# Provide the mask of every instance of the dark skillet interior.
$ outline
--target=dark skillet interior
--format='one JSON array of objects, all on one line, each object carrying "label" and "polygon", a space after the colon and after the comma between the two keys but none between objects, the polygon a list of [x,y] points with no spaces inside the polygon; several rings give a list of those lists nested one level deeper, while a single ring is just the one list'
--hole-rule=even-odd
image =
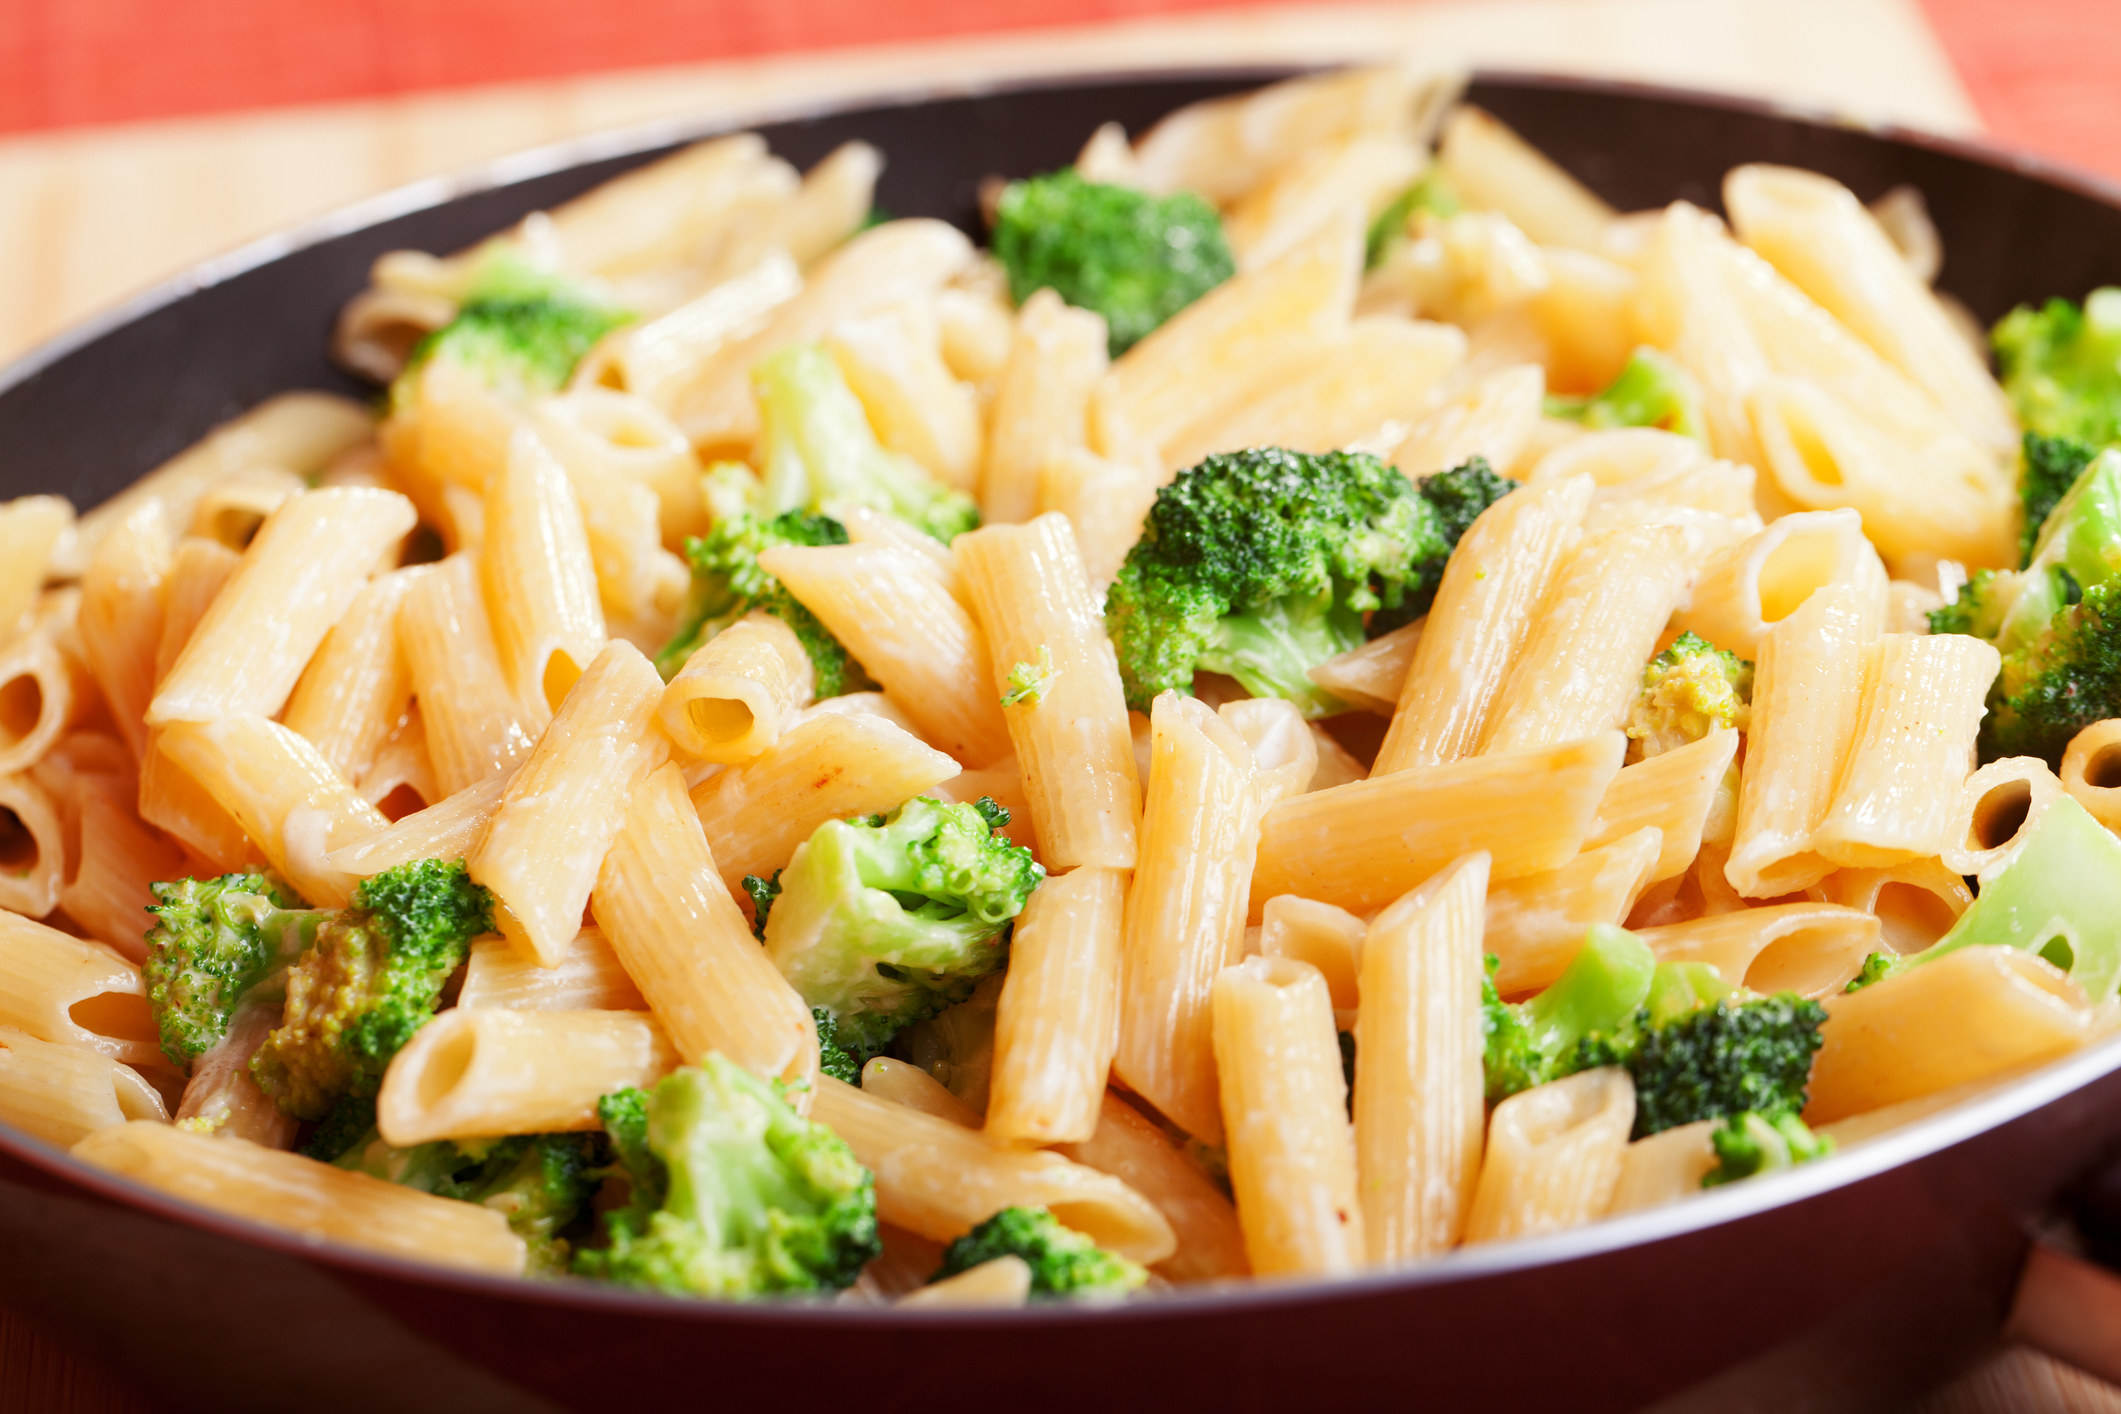
[{"label": "dark skillet interior", "polygon": [[[2121,1143],[2121,1075],[2111,1058],[2081,1067],[2082,1086],[1913,1161],[1845,1182],[1831,1166],[1790,1185],[1808,1197],[1701,1200],[1731,1220],[1662,1223],[1654,1240],[1617,1248],[1597,1230],[1546,1266],[1473,1263],[1438,1273],[1096,1313],[924,1322],[692,1305],[451,1280],[386,1262],[308,1259],[287,1239],[246,1240],[239,1224],[185,1214],[157,1198],[122,1206],[60,1176],[68,1166],[49,1150],[0,1130],[0,1302],[30,1313],[178,1407],[209,1409],[779,1409],[830,1401],[869,1410],[922,1409],[970,1389],[1021,1408],[1466,1408],[1677,1409],[1879,1409],[1951,1372],[1993,1336],[2024,1248],[2023,1221]],[[638,151],[480,190],[314,243],[191,292],[167,291],[0,374],[0,495],[56,490],[93,504],[262,397],[301,386],[363,391],[324,361],[331,318],[384,250],[456,248],[654,155]],[[1601,84],[1488,76],[1471,95],[1624,210],[1684,197],[1713,207],[1722,172],[1741,161],[1782,161],[1834,174],[1867,199],[1906,181],[1926,194],[1948,253],[1941,283],[1987,320],[2015,303],[2121,280],[2121,211],[2092,188],[1954,147],[1785,117],[1756,107]],[[802,166],[858,136],[890,158],[878,199],[892,211],[973,224],[976,182],[1064,165],[1099,121],[1140,129],[1174,106],[1274,76],[1260,72],[1078,82],[861,109],[763,126],[774,149]]]}]

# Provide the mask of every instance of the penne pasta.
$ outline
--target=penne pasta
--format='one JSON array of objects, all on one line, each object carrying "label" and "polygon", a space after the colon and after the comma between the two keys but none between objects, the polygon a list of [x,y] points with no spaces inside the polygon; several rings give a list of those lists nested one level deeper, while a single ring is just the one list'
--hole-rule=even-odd
[{"label": "penne pasta", "polygon": [[1766,994],[1790,990],[1815,997],[1838,993],[1860,972],[1866,959],[1882,945],[1884,935],[1878,917],[1845,905],[1805,902],[1753,907],[1640,930],[1639,937],[1664,961],[1706,963],[1726,982]]},{"label": "penne pasta", "polygon": [[1044,1145],[1089,1140],[1096,1131],[1107,1079],[1118,1044],[1122,927],[1127,880],[1123,871],[1087,865],[1042,881],[1016,920],[996,1017],[991,1081],[984,1132],[996,1142]]},{"label": "penne pasta", "polygon": [[163,1098],[131,1068],[107,1056],[71,1046],[51,1043],[10,1027],[0,1026],[0,1120],[52,1145],[68,1148],[95,1131],[131,1120],[167,1122],[169,1117]]},{"label": "penne pasta", "polygon": [[1498,1105],[1490,1119],[1480,1176],[1463,1238],[1468,1245],[1562,1231],[1603,1216],[1611,1204],[1621,1174],[1635,1110],[1633,1085],[1624,1069],[1610,1068],[1582,1072],[1511,1096]]},{"label": "penne pasta", "polygon": [[2121,824],[2121,768],[2121,752],[2115,749],[2121,742],[2121,719],[2109,719],[2088,725],[2071,738],[2060,765],[2059,778],[2064,790],[2103,825],[2112,830]]},{"label": "penne pasta", "polygon": [[1339,654],[1310,670],[1312,680],[1352,707],[1390,717],[1395,713],[1412,660],[1427,621],[1425,616]]},{"label": "penne pasta", "polygon": [[1102,315],[1067,305],[1051,288],[1034,292],[1018,313],[1007,364],[1002,369],[990,411],[990,433],[979,484],[979,501],[986,524],[1028,521],[1037,512],[1041,473],[1063,455],[1088,447],[1091,400],[1107,370],[1107,329]]},{"label": "penne pasta", "polygon": [[358,782],[367,772],[409,706],[413,682],[398,638],[398,611],[414,580],[402,571],[378,576],[362,589],[324,641],[298,681],[282,719],[286,726],[309,740],[341,776]]},{"label": "penne pasta", "polygon": [[67,863],[67,850],[58,808],[47,792],[29,775],[0,776],[0,909],[41,919],[59,904]]},{"label": "penne pasta", "polygon": [[1086,449],[1069,449],[1047,461],[1040,473],[1037,509],[1040,514],[1058,513],[1066,517],[1073,529],[1092,597],[1101,598],[1140,536],[1159,487],[1156,478],[1142,468],[1098,455]]},{"label": "penne pasta", "polygon": [[694,759],[721,764],[739,764],[770,748],[812,697],[815,677],[810,658],[792,630],[775,615],[756,611],[705,642],[673,677],[658,702],[655,718],[677,749]]},{"label": "penne pasta", "polygon": [[1494,983],[1503,996],[1518,996],[1541,990],[1559,977],[1582,944],[1587,929],[1594,924],[1618,924],[1625,921],[1653,879],[1662,851],[1662,832],[1650,826],[1600,847],[1589,848],[1561,867],[1496,883],[1488,890],[1485,950],[1500,960]]},{"label": "penne pasta", "polygon": [[1953,809],[1939,861],[1954,874],[1973,877],[1980,883],[1989,882],[2013,860],[2047,810],[2066,795],[2064,785],[2042,760],[2034,757],[2007,757],[1989,762],[1965,778]]},{"label": "penne pasta", "polygon": [[160,1053],[139,969],[109,950],[12,913],[0,912],[0,1027],[14,1028],[46,1043],[67,1045],[135,1066],[157,1064]]},{"label": "penne pasta", "polygon": [[1598,822],[1586,843],[1587,849],[1608,845],[1648,827],[1660,831],[1661,849],[1649,879],[1654,882],[1678,877],[1694,862],[1710,826],[1710,819],[1724,793],[1735,788],[1734,762],[1740,733],[1719,729],[1696,741],[1621,768],[1600,803]]},{"label": "penne pasta", "polygon": [[1358,1002],[1358,973],[1367,925],[1363,919],[1343,909],[1291,895],[1281,895],[1267,900],[1262,910],[1258,942],[1259,955],[1300,961],[1317,969],[1325,980],[1341,1031],[1350,1030]]},{"label": "penne pasta", "polygon": [[1921,952],[1944,936],[1974,898],[1964,879],[1933,858],[1882,868],[1837,871],[1821,883],[1827,901],[1869,913],[1877,919],[1884,948],[1903,955]]},{"label": "penne pasta", "polygon": [[839,323],[827,338],[827,347],[885,447],[911,458],[941,483],[965,491],[975,490],[982,458],[982,427],[977,394],[958,380],[944,360],[933,306],[912,302]]},{"label": "penne pasta", "polygon": [[484,501],[484,535],[479,563],[495,645],[504,671],[518,699],[555,711],[603,645],[607,636],[593,559],[575,491],[564,470],[533,432],[521,431],[512,440],[504,467],[486,485]]},{"label": "penne pasta", "polygon": [[503,937],[489,934],[474,939],[456,1005],[467,1010],[492,1009],[524,1011],[573,1010],[640,1012],[648,1007],[601,930],[585,926],[563,952],[556,965],[545,968],[528,959]]},{"label": "penne pasta", "polygon": [[376,1098],[377,1123],[385,1142],[396,1145],[599,1128],[598,1100],[616,1090],[649,1086],[678,1065],[679,1056],[652,1016],[640,1011],[479,1009],[459,1004],[425,1024],[392,1059]]},{"label": "penne pasta", "polygon": [[1443,125],[1437,162],[1468,205],[1502,212],[1536,241],[1595,252],[1602,248],[1614,211],[1500,121],[1479,108],[1461,104]]},{"label": "penne pasta", "polygon": [[529,705],[518,699],[506,682],[478,580],[476,557],[458,553],[423,573],[407,592],[398,617],[399,634],[440,790],[452,796],[527,757],[547,719],[542,696]]},{"label": "penne pasta", "polygon": [[149,501],[137,505],[125,520],[108,522],[85,566],[78,623],[85,662],[136,758],[145,763],[147,736],[144,718],[157,681],[156,658],[162,631],[162,593],[170,568],[171,532],[160,503]]},{"label": "penne pasta", "polygon": [[516,776],[516,767],[495,773],[462,790],[362,838],[327,853],[326,862],[333,868],[355,876],[366,877],[419,859],[459,859],[469,857],[478,847]]},{"label": "penne pasta", "polygon": [[1234,1205],[1193,1160],[1184,1155],[1163,1131],[1109,1089],[1103,1098],[1096,1130],[1088,1141],[1056,1146],[1056,1151],[1078,1163],[1120,1179],[1154,1205],[1169,1224],[1176,1238],[1176,1251],[1154,1265],[1157,1273],[1176,1283],[1210,1281],[1241,1277],[1249,1271]]},{"label": "penne pasta", "polygon": [[1661,1206],[1701,1193],[1704,1179],[1721,1164],[1710,1138],[1722,1121],[1702,1120],[1668,1129],[1626,1145],[1618,1179],[1607,1213],[1610,1217]]}]

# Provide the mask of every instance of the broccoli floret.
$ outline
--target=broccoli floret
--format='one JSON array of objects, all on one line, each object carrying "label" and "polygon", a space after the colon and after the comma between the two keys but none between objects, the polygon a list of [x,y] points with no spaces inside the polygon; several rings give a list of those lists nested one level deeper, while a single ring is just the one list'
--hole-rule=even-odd
[{"label": "broccoli floret", "polygon": [[1463,206],[1454,188],[1440,167],[1432,167],[1402,192],[1373,220],[1366,233],[1365,250],[1365,270],[1376,269],[1408,235],[1412,224],[1419,216],[1426,215],[1441,219],[1459,214]]},{"label": "broccoli floret", "polygon": [[1007,676],[1004,690],[999,700],[1004,707],[1027,703],[1036,706],[1051,688],[1060,671],[1053,662],[1049,646],[1041,643],[1036,661],[1017,661]]},{"label": "broccoli floret", "polygon": [[1844,992],[1857,992],[1904,970],[1912,960],[1886,950],[1879,950],[1868,954],[1857,976],[1846,985]]},{"label": "broccoli floret", "polygon": [[1000,1210],[951,1243],[944,1251],[941,1265],[929,1280],[934,1283],[1003,1256],[1015,1256],[1026,1262],[1031,1272],[1031,1292],[1034,1296],[1068,1298],[1118,1298],[1144,1284],[1147,1272],[1133,1261],[1098,1247],[1091,1239],[1060,1224],[1047,1209],[1040,1207],[1011,1207]]},{"label": "broccoli floret", "polygon": [[1649,758],[1702,739],[1719,728],[1745,730],[1749,724],[1754,665],[1687,631],[1646,665],[1640,691],[1631,706],[1625,728],[1627,736],[1639,744],[1641,757]]},{"label": "broccoli floret", "polygon": [[853,506],[868,507],[901,518],[947,544],[954,536],[979,525],[978,509],[972,498],[933,479],[917,461],[881,446],[862,406],[832,358],[817,345],[796,345],[769,356],[753,367],[752,380],[762,425],[757,444],[763,467],[762,502],[768,516],[801,510],[836,516]]},{"label": "broccoli floret", "polygon": [[797,1115],[770,1085],[713,1052],[697,1067],[683,1067],[642,1092],[602,1106],[611,1140],[632,1189],[628,1204],[606,1215],[607,1246],[577,1252],[575,1270],[603,1280],[680,1295],[734,1299],[842,1289],[880,1252],[873,1176],[832,1132]]},{"label": "broccoli floret", "polygon": [[1416,488],[1394,469],[1368,454],[1263,448],[1210,456],[1162,489],[1107,596],[1107,620],[1130,706],[1145,710],[1162,690],[1189,691],[1196,670],[1228,673],[1254,695],[1283,697],[1314,717],[1341,709],[1341,704],[1310,679],[1308,670],[1363,641],[1366,611],[1424,607],[1454,542],[1449,533],[1458,515],[1489,492],[1486,465],[1474,462]]},{"label": "broccoli floret", "polygon": [[2047,437],[2066,437],[2098,448],[2121,438],[2121,289],[2104,288],[2093,291],[2081,306],[2056,298],[2039,308],[2019,306],[1997,323],[1990,337],[2006,389],[2023,429]]},{"label": "broccoli floret", "polygon": [[393,391],[393,402],[401,400],[422,366],[435,359],[446,359],[475,373],[495,391],[519,400],[555,393],[565,385],[583,356],[606,334],[631,320],[631,314],[610,307],[565,277],[530,266],[519,258],[503,256],[487,260],[452,320],[426,336],[415,347]]},{"label": "broccoli floret", "polygon": [[1704,440],[1706,433],[1700,388],[1690,373],[1669,355],[1647,346],[1637,348],[1613,383],[1597,394],[1583,397],[1549,396],[1544,407],[1548,416],[1575,421],[1594,429],[1649,427]]},{"label": "broccoli floret", "polygon": [[1651,1018],[1625,1062],[1635,1082],[1637,1107],[1633,1137],[1639,1139],[1685,1123],[1749,1111],[1797,1113],[1803,1108],[1813,1055],[1821,1043],[1819,1030],[1827,1015],[1818,1002],[1788,993],[1764,997],[1725,997],[1660,1022]]},{"label": "broccoli floret", "polygon": [[1053,288],[1067,303],[1097,312],[1107,321],[1109,354],[1115,358],[1234,273],[1236,267],[1215,209],[1198,195],[1182,191],[1159,197],[1125,187],[1088,182],[1071,169],[1009,184],[1001,194],[991,239],[992,251],[1007,270],[1013,299],[1020,304],[1041,288]]},{"label": "broccoli floret", "polygon": [[2029,431],[2023,435],[2020,482],[2020,494],[2023,516],[2021,531],[2021,567],[2030,563],[2044,521],[2097,454],[2096,446],[2067,437],[2050,437]]},{"label": "broccoli floret", "polygon": [[1960,589],[1953,600],[1927,614],[1931,634],[1961,633],[1993,641],[1998,634],[2016,588],[2017,575],[2011,571],[1977,570]]},{"label": "broccoli floret", "polygon": [[1584,944],[1554,983],[1526,1002],[1508,1005],[1499,998],[1493,979],[1499,960],[1491,955],[1483,982],[1484,1069],[1488,1102],[1492,1105],[1515,1093],[1597,1066],[1616,1063],[1631,1045],[1636,1018],[1650,999],[1658,964],[1649,947],[1624,929],[1601,924],[1588,930]]},{"label": "broccoli floret", "polygon": [[287,999],[283,1024],[268,1036],[251,1060],[252,1077],[285,1113],[304,1119],[323,1119],[343,1094],[374,1095],[391,1056],[433,1015],[446,981],[467,958],[471,938],[493,929],[492,894],[471,881],[461,860],[429,860],[412,862],[370,877],[355,890],[350,909],[329,913],[317,927],[313,944],[287,972]]},{"label": "broccoli floret", "polygon": [[151,884],[153,925],[145,937],[148,954],[142,968],[150,1009],[159,1030],[163,1053],[182,1070],[223,1041],[239,1006],[264,983],[275,988],[284,969],[309,943],[324,914],[302,909],[302,902],[279,878],[260,872],[244,872],[207,879],[190,878]]},{"label": "broccoli floret", "polygon": [[1731,1115],[1710,1136],[1719,1163],[1702,1180],[1703,1188],[1719,1186],[1824,1158],[1834,1150],[1833,1138],[1812,1132],[1794,1112],[1768,1113],[1749,1111]]},{"label": "broccoli floret", "polygon": [[764,937],[769,954],[808,1004],[832,1014],[840,1046],[874,1052],[902,1028],[967,998],[978,980],[1001,965],[1007,929],[1045,873],[1028,851],[995,833],[976,805],[910,799],[880,823],[827,821],[797,850],[782,876],[782,893],[774,904]]},{"label": "broccoli floret", "polygon": [[772,907],[781,892],[781,876],[784,870],[777,870],[768,878],[747,874],[742,878],[741,885],[754,904],[754,936],[763,943],[765,931]]},{"label": "broccoli floret", "polygon": [[1412,622],[1429,612],[1453,550],[1477,518],[1503,496],[1516,489],[1519,483],[1497,474],[1483,457],[1474,456],[1461,466],[1422,478],[1416,483],[1419,496],[1434,513],[1443,548],[1417,563],[1398,604],[1382,605],[1370,615],[1366,631],[1372,639]]},{"label": "broccoli floret", "polygon": [[868,676],[842,645],[778,580],[758,566],[759,554],[782,545],[817,546],[849,543],[844,525],[828,516],[795,510],[766,520],[742,511],[719,520],[706,537],[688,537],[684,548],[693,576],[674,634],[657,655],[654,665],[666,680],[675,675],[698,648],[756,609],[780,618],[794,633],[812,662],[816,697],[823,699],[869,686]]},{"label": "broccoli floret", "polygon": [[838,1027],[831,1013],[821,1008],[813,1008],[813,1016],[819,1040],[821,1073],[853,1086],[860,1087],[862,1070],[873,1052],[857,1043],[843,1043]]}]

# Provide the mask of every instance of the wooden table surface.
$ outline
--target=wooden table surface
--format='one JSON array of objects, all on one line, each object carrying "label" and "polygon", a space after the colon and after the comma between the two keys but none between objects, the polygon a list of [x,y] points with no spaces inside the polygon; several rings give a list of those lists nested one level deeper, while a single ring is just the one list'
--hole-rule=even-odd
[{"label": "wooden table surface", "polygon": [[[1431,0],[1420,4],[1269,7],[565,78],[221,116],[0,137],[0,360],[202,257],[367,194],[558,138],[676,115],[742,115],[832,96],[983,82],[1022,74],[1155,68],[1191,63],[1344,60],[1398,50],[1457,55],[1498,66],[1628,77],[1783,98],[1862,118],[1887,119],[1941,131],[1976,134],[1985,126],[1964,74],[1988,106],[2008,108],[2005,134],[2031,133],[2083,160],[2101,158],[2110,70],[2075,88],[2034,82],[2007,42],[2023,25],[2042,23],[2042,5],[1960,0],[1840,0]],[[0,1414],[143,1414],[153,1406],[116,1377],[44,1339],[19,1318],[0,1310]],[[1997,1355],[1923,1404],[1925,1414],[2121,1414],[2121,1392],[2027,1349]],[[2061,0],[2077,25],[2111,52],[2113,0]],[[0,6],[0,61],[8,36]]]}]

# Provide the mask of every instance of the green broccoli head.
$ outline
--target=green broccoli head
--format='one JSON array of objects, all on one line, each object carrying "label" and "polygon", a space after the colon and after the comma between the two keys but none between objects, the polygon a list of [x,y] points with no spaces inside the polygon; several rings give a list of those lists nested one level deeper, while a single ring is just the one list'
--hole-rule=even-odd
[{"label": "green broccoli head", "polygon": [[853,1086],[860,1087],[863,1066],[878,1051],[851,1035],[844,1038],[832,1013],[822,1008],[813,1008],[812,1013],[819,1040],[821,1073]]},{"label": "green broccoli head", "polygon": [[1109,352],[1115,358],[1236,272],[1216,209],[1193,192],[1178,192],[1159,197],[1125,187],[1088,182],[1071,169],[1009,184],[1001,194],[991,240],[992,251],[1007,271],[1013,299],[1020,304],[1041,288],[1053,288],[1067,303],[1097,312],[1107,321]]},{"label": "green broccoli head", "polygon": [[393,401],[401,400],[418,371],[434,359],[447,360],[474,373],[492,390],[520,401],[557,392],[565,385],[583,356],[605,335],[631,320],[631,314],[607,306],[588,291],[559,274],[535,268],[519,258],[502,256],[487,260],[452,320],[426,336],[414,349],[393,391]]},{"label": "green broccoli head", "polygon": [[2121,585],[2102,584],[2085,591],[2081,602],[2064,607],[2026,647],[2006,655],[1979,735],[1982,760],[2021,755],[2038,756],[2057,766],[2071,738],[2091,723],[2121,714]]},{"label": "green broccoli head", "polygon": [[719,520],[705,537],[688,537],[684,548],[693,576],[675,633],[654,659],[656,668],[668,681],[699,647],[756,609],[771,613],[791,629],[811,660],[819,700],[868,687],[869,677],[833,634],[776,579],[758,566],[758,557],[766,550],[784,545],[813,546],[848,544],[846,528],[833,517],[796,510],[766,520],[744,511]]},{"label": "green broccoli head", "polygon": [[741,879],[741,886],[753,903],[754,912],[753,933],[762,944],[772,907],[781,892],[781,876],[784,870],[776,870],[768,879],[748,874]]},{"label": "green broccoli head", "polygon": [[1931,634],[1955,633],[1966,634],[1993,641],[1999,633],[2017,587],[2018,574],[2009,571],[1977,570],[1960,589],[1953,600],[1927,614]]},{"label": "green broccoli head", "polygon": [[1591,429],[1648,427],[1700,439],[1707,437],[1700,389],[1692,375],[1670,355],[1646,346],[1636,349],[1613,383],[1597,394],[1583,397],[1549,396],[1544,406],[1548,416],[1575,421]]},{"label": "green broccoli head", "polygon": [[830,355],[816,345],[796,345],[769,356],[751,370],[762,425],[757,444],[763,467],[762,501],[769,515],[801,510],[840,516],[848,507],[865,506],[900,518],[947,544],[956,535],[979,525],[978,509],[972,498],[933,479],[917,462],[880,444],[861,404]]},{"label": "green broccoli head", "polygon": [[2093,291],[2081,305],[2057,298],[2038,308],[2023,305],[2011,311],[1992,329],[1991,340],[2006,391],[2024,430],[2047,437],[2066,437],[2098,448],[2121,438],[2121,289],[2104,288]]},{"label": "green broccoli head", "polygon": [[1826,1012],[1820,1004],[1792,993],[1758,998],[1726,997],[1645,1026],[1625,1063],[1635,1081],[1637,1109],[1633,1137],[1638,1139],[1682,1124],[1750,1111],[1799,1113],[1803,1108],[1813,1055],[1819,1049]]},{"label": "green broccoli head", "polygon": [[1432,167],[1396,197],[1373,221],[1365,234],[1365,270],[1375,269],[1405,240],[1417,219],[1425,214],[1440,219],[1460,214],[1463,205],[1455,189],[1440,167]]},{"label": "green broccoli head", "polygon": [[978,807],[917,797],[879,821],[827,821],[798,849],[786,870],[764,934],[769,954],[808,1004],[832,1015],[838,1045],[851,1052],[873,1053],[902,1028],[967,998],[978,980],[1001,965],[1007,930],[1045,873],[1028,851],[995,833]]},{"label": "green broccoli head", "polygon": [[1060,1224],[1047,1209],[1040,1207],[1010,1207],[1000,1210],[948,1245],[931,1284],[1004,1256],[1017,1256],[1031,1268],[1031,1293],[1037,1297],[1086,1299],[1121,1297],[1145,1284],[1147,1271],[1133,1261],[1098,1247],[1091,1239]]},{"label": "green broccoli head", "polygon": [[1703,1188],[1719,1186],[1824,1158],[1835,1149],[1832,1138],[1812,1132],[1793,1111],[1768,1112],[1746,1111],[1730,1115],[1710,1136],[1719,1163],[1702,1180]]},{"label": "green broccoli head", "polygon": [[1855,992],[1875,984],[1906,969],[1912,960],[1887,950],[1879,950],[1868,954],[1858,974],[1844,988],[1844,992]]},{"label": "green broccoli head", "polygon": [[1639,744],[1642,757],[1652,757],[1699,740],[1718,729],[1748,728],[1754,665],[1688,631],[1645,666],[1641,688],[1627,715],[1626,734]]},{"label": "green broccoli head", "polygon": [[308,945],[325,913],[306,910],[287,884],[264,872],[245,872],[208,879],[189,878],[152,884],[154,925],[146,933],[147,957],[142,966],[149,1005],[158,1027],[164,1054],[183,1070],[223,1040],[238,1007],[261,983],[276,982],[288,963]]},{"label": "green broccoli head", "polygon": [[574,1269],[598,1279],[680,1295],[732,1299],[835,1290],[850,1285],[880,1251],[873,1176],[832,1132],[797,1115],[771,1086],[716,1053],[697,1067],[683,1067],[657,1083],[653,1090],[604,1109],[612,1143],[633,1190],[627,1205],[606,1215],[608,1246],[578,1252]]},{"label": "green broccoli head", "polygon": [[447,979],[468,957],[470,939],[493,929],[492,894],[470,880],[462,860],[418,860],[373,876],[356,889],[349,909],[329,914],[316,929],[313,944],[287,972],[287,1000],[283,1024],[269,1035],[251,1060],[251,1075],[284,1112],[302,1119],[323,1119],[342,1095],[374,1095],[391,1056],[433,1015]]},{"label": "green broccoli head", "polygon": [[1624,929],[1603,925],[1590,928],[1582,947],[1554,983],[1526,1002],[1511,1005],[1501,1000],[1492,981],[1499,960],[1490,955],[1483,985],[1484,1070],[1487,1098],[1491,1106],[1510,1095],[1589,1068],[1617,1063],[1632,1045],[1638,1016],[1650,998],[1658,964],[1649,947]]},{"label": "green broccoli head", "polygon": [[1485,459],[1476,455],[1460,466],[1419,479],[1417,493],[1434,513],[1443,548],[1417,563],[1398,604],[1382,604],[1370,615],[1366,631],[1371,639],[1410,623],[1429,612],[1453,549],[1481,514],[1520,484],[1496,473]]},{"label": "green broccoli head", "polygon": [[2020,480],[2020,498],[2024,516],[2021,528],[2021,567],[2030,564],[2045,520],[2097,454],[2096,446],[2068,437],[2050,437],[2029,431],[2023,435]]},{"label": "green broccoli head", "polygon": [[1196,670],[1235,676],[1254,695],[1286,698],[1314,717],[1339,709],[1341,705],[1310,679],[1308,670],[1363,641],[1365,612],[1426,605],[1453,543],[1445,512],[1457,516],[1489,493],[1491,472],[1480,462],[1429,480],[1433,497],[1372,455],[1346,452],[1310,453],[1262,448],[1210,456],[1162,488],[1106,599],[1107,616],[1130,706],[1145,710],[1162,690],[1189,691]]}]

